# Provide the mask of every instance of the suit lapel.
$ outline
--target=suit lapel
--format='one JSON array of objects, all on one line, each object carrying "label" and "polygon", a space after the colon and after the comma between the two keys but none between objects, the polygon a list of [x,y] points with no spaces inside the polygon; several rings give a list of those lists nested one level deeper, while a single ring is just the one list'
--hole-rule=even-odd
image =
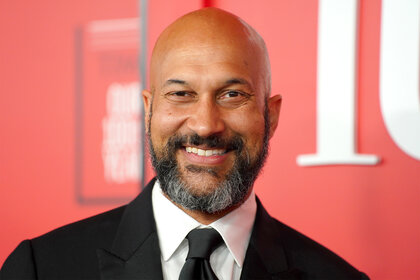
[{"label": "suit lapel", "polygon": [[262,205],[257,197],[257,211],[253,229],[244,262],[244,264],[241,275],[241,280],[248,279],[299,279],[299,272],[289,268],[287,264],[286,255],[281,239],[281,233],[275,225],[275,221],[271,218]]},{"label": "suit lapel", "polygon": [[[153,213],[151,194],[155,178],[146,187],[138,197],[126,207],[111,248],[97,249],[101,279],[163,279],[159,243]],[[248,279],[299,279],[299,271],[288,268],[284,247],[282,243],[281,233],[275,225],[275,221],[268,214],[257,198],[257,212],[241,275],[241,280]]]},{"label": "suit lapel", "polygon": [[101,279],[163,279],[162,272],[158,237],[156,231],[151,198],[151,193],[155,180],[152,180],[137,198],[127,205],[123,215],[111,248],[99,249],[97,253],[99,264]]}]

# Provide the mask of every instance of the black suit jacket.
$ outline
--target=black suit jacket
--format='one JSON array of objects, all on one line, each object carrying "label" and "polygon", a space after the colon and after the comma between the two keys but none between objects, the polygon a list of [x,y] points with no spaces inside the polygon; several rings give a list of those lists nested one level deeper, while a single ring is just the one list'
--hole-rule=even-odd
[{"label": "black suit jacket", "polygon": [[[60,228],[37,238],[23,241],[6,260],[0,272],[0,280],[11,279],[162,279],[160,250],[152,208],[151,196],[154,180],[152,180],[140,195],[128,205],[107,212]],[[342,259],[327,249],[269,216],[258,200],[257,214],[240,279],[367,279],[366,275],[358,271]]]}]

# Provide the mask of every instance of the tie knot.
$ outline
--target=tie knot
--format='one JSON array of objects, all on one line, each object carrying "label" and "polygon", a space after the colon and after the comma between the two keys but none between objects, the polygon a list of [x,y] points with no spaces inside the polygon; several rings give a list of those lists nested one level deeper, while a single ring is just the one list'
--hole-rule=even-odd
[{"label": "tie knot", "polygon": [[219,233],[215,229],[209,228],[204,229],[195,229],[190,232],[187,236],[188,241],[189,245],[189,250],[188,254],[187,259],[194,258],[198,258],[209,259],[210,256],[215,249],[220,246],[223,240]]}]

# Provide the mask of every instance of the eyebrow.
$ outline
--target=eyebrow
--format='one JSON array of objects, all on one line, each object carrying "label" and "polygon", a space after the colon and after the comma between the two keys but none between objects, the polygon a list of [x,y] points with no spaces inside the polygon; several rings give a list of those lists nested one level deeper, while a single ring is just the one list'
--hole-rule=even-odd
[{"label": "eyebrow", "polygon": [[238,78],[233,78],[228,80],[224,83],[227,85],[231,85],[236,84],[246,85],[250,86],[249,82],[244,79]]},{"label": "eyebrow", "polygon": [[[251,87],[251,85],[247,80],[240,78],[234,78],[227,80],[225,83],[225,85],[233,85],[237,84],[244,85]],[[184,85],[188,85],[188,83],[186,81],[178,79],[169,79],[164,83],[164,87],[167,86],[174,84]]]},{"label": "eyebrow", "polygon": [[167,80],[164,84],[164,86],[167,86],[172,84],[176,84],[187,85],[188,83],[186,81],[177,79],[171,79]]}]

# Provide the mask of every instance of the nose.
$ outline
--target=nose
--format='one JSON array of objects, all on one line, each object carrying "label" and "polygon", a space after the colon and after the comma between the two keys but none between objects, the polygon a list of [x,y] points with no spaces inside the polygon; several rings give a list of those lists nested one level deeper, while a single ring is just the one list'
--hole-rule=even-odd
[{"label": "nose", "polygon": [[196,133],[202,137],[207,137],[211,135],[220,133],[225,130],[225,124],[222,118],[220,109],[213,98],[203,98],[194,104],[194,108],[188,118],[187,123],[188,128]]}]

